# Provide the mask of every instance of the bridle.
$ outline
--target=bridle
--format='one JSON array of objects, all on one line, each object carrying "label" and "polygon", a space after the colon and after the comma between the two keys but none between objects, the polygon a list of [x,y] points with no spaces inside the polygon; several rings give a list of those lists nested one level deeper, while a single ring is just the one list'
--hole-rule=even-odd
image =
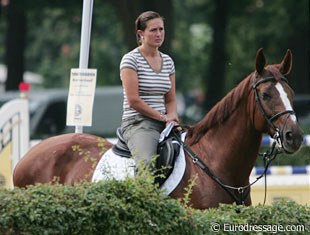
[{"label": "bridle", "polygon": [[[271,126],[274,131],[274,135],[273,138],[277,143],[280,148],[283,146],[282,141],[283,140],[282,133],[279,128],[275,126],[273,122],[279,118],[281,116],[286,114],[293,115],[296,113],[292,110],[286,110],[278,113],[271,117],[268,117],[265,110],[262,105],[261,100],[258,94],[257,88],[260,84],[272,81],[276,81],[275,77],[272,77],[274,76],[264,78],[258,81],[256,81],[257,75],[256,73],[253,77],[253,87],[255,98],[255,100],[263,116],[267,122],[269,126]],[[288,83],[288,81],[285,77],[281,76],[280,79],[285,82]]]},{"label": "bridle", "polygon": [[[283,115],[287,114],[291,115],[296,113],[292,110],[286,110],[278,113],[271,117],[268,117],[267,113],[263,107],[262,103],[258,94],[257,88],[260,84],[272,81],[276,81],[275,77],[267,77],[260,80],[256,82],[256,74],[253,78],[253,88],[255,96],[255,100],[263,116],[267,122],[269,126],[271,126],[275,132],[273,138],[274,142],[269,150],[262,154],[264,161],[264,169],[263,173],[259,176],[252,182],[246,185],[241,187],[237,187],[231,186],[224,184],[220,178],[216,176],[213,172],[203,160],[195,153],[192,150],[185,142],[181,140],[178,133],[175,131],[172,132],[180,144],[183,148],[188,154],[194,164],[196,164],[211,178],[226,192],[227,192],[232,199],[239,205],[243,205],[250,192],[250,187],[256,183],[260,179],[265,175],[265,194],[264,205],[266,198],[266,177],[268,169],[271,163],[282,150],[283,146],[282,141],[282,137],[281,132],[279,128],[275,126],[273,122]],[[284,77],[279,78],[287,83],[289,81]],[[174,130],[178,130],[175,127]]]}]

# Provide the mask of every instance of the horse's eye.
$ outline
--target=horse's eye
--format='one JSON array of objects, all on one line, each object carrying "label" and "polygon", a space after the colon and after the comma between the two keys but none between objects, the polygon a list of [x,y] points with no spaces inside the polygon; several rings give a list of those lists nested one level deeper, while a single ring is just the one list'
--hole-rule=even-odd
[{"label": "horse's eye", "polygon": [[269,100],[271,97],[268,93],[264,92],[263,94],[262,92],[262,99],[265,100]]}]

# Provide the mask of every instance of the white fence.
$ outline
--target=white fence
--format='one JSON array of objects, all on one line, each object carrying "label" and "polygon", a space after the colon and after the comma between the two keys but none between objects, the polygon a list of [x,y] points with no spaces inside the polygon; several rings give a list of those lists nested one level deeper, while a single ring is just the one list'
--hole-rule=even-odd
[{"label": "white fence", "polygon": [[12,187],[12,174],[13,170],[17,163],[24,154],[28,151],[29,147],[29,105],[27,99],[15,99],[6,103],[1,107],[0,112],[0,187]]},{"label": "white fence", "polygon": [[[281,200],[291,200],[296,202],[300,204],[310,204],[310,165],[306,165],[304,166],[271,166],[267,172],[266,182],[264,177],[252,186],[251,190],[252,200],[253,204],[263,203],[265,196],[265,190],[267,190],[266,195],[266,203],[271,205],[274,201]],[[255,167],[252,171],[250,179],[252,183],[259,175],[263,173],[264,168],[260,167]],[[265,189],[265,182],[267,186]]]}]

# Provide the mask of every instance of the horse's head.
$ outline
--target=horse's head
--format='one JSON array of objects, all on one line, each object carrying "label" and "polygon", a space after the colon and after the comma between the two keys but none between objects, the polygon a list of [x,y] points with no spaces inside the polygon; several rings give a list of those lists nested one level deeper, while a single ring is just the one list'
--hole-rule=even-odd
[{"label": "horse's head", "polygon": [[265,67],[266,63],[265,57],[262,49],[259,49],[256,57],[256,71],[253,77],[253,86],[256,102],[256,106],[260,111],[256,112],[255,120],[258,125],[255,126],[261,131],[265,132],[274,137],[276,137],[283,150],[287,153],[294,153],[299,149],[303,140],[303,135],[294,112],[292,102],[293,104],[294,92],[288,84],[287,76],[290,74],[292,63],[292,55],[290,50],[287,50],[286,54],[280,64],[273,65],[269,65]]}]

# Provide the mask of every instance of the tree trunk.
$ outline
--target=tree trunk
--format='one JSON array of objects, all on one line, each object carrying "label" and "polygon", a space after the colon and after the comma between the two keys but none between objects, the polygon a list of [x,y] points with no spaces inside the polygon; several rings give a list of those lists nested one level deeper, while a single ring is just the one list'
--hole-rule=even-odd
[{"label": "tree trunk", "polygon": [[213,32],[213,45],[211,50],[211,54],[210,65],[206,74],[208,87],[206,93],[205,109],[208,110],[218,102],[223,95],[225,75],[226,50],[225,48],[226,32],[227,19],[228,0],[214,0],[215,8],[213,20],[212,24]]},{"label": "tree trunk", "polygon": [[8,6],[8,26],[6,46],[6,53],[7,71],[6,90],[18,90],[18,86],[21,81],[23,81],[24,65],[24,58],[25,38],[26,20],[23,3],[22,1],[15,0],[11,0]]},{"label": "tree trunk", "polygon": [[293,55],[293,60],[292,73],[290,77],[293,77],[290,81],[295,92],[295,93],[300,94],[305,94],[309,93],[310,89],[309,70],[309,47],[308,40],[304,40],[308,38],[309,38],[309,34],[307,35],[305,31],[304,34],[300,33],[293,36],[289,44],[289,48],[291,48]]}]

